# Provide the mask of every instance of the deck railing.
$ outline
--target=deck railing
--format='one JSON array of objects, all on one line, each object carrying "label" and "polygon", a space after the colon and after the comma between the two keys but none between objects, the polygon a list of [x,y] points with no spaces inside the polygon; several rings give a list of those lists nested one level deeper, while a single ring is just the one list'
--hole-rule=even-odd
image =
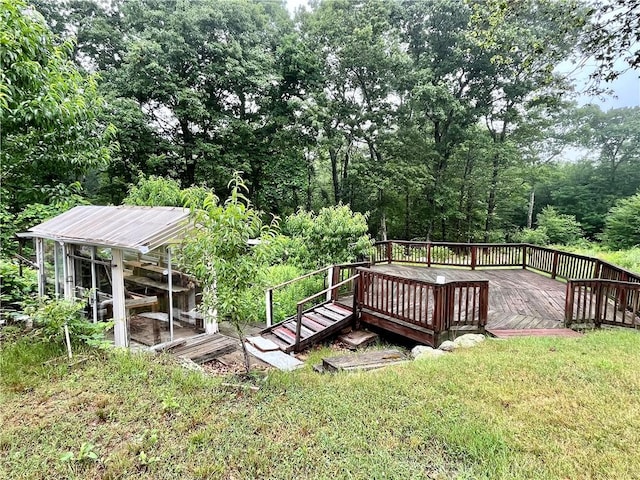
[{"label": "deck railing", "polygon": [[468,326],[485,327],[488,315],[488,281],[459,281],[440,284],[387,274],[364,268],[357,268],[360,276],[356,302],[359,308],[364,308],[396,319],[432,330],[436,334],[457,327]]},{"label": "deck railing", "polygon": [[631,327],[637,327],[640,323],[640,283],[597,279],[599,280],[571,280],[567,283],[565,313],[565,324],[569,326],[573,323],[593,323],[598,327],[603,324]]},{"label": "deck railing", "polygon": [[532,269],[548,274],[555,279],[560,278],[568,281],[565,314],[566,324],[591,320],[597,325],[605,323],[628,326],[634,326],[640,322],[638,311],[638,300],[640,285],[640,275],[596,258],[529,244],[462,243],[401,241],[394,240],[375,243],[371,263],[403,263],[460,267],[475,269],[479,267],[519,267]]}]

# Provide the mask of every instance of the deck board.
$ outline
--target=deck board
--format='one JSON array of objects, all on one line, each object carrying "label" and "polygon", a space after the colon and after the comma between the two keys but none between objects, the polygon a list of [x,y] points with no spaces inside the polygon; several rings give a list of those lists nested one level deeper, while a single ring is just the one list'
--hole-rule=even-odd
[{"label": "deck board", "polygon": [[371,268],[380,272],[424,281],[435,282],[437,276],[444,276],[446,281],[466,281],[489,280],[489,313],[487,329],[515,330],[520,329],[545,329],[564,328],[564,307],[566,291],[565,283],[529,270],[521,269],[489,269],[469,270],[453,268],[439,268],[391,264],[379,264]]}]

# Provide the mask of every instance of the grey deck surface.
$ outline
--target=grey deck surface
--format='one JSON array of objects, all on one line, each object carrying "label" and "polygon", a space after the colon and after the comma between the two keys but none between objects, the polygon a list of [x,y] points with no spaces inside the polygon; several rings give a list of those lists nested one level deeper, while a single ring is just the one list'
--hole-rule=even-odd
[{"label": "grey deck surface", "polygon": [[487,329],[540,329],[563,328],[565,295],[565,283],[561,282],[531,271],[522,269],[502,269],[470,270],[451,268],[434,268],[393,264],[380,264],[373,266],[372,270],[413,279],[435,282],[437,276],[444,276],[446,281],[489,280],[489,315]]}]

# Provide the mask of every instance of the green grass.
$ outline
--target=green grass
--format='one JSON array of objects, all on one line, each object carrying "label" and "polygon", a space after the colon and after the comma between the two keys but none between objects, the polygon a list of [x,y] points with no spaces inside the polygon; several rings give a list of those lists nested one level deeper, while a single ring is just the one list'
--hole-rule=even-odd
[{"label": "green grass", "polygon": [[556,246],[553,248],[558,248],[566,251],[598,258],[631,271],[640,275],[640,247],[624,250],[612,251],[596,243],[590,243],[583,246]]},{"label": "green grass", "polygon": [[[578,339],[536,339],[490,340],[473,349],[459,351],[435,361],[414,362],[371,372],[330,375],[315,374],[309,367],[293,373],[271,372],[257,380],[260,391],[223,387],[224,380],[184,371],[171,358],[114,352],[92,354],[86,362],[67,368],[64,360],[41,366],[43,358],[34,344],[6,344],[0,352],[0,478],[361,478],[505,478],[640,478],[640,403],[636,394],[640,391],[640,336],[635,331],[597,331]],[[322,349],[310,353],[309,365],[330,352]]]}]

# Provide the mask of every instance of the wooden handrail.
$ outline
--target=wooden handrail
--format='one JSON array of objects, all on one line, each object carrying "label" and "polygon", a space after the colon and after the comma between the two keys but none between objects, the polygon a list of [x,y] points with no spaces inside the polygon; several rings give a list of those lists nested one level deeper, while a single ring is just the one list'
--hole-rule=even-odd
[{"label": "wooden handrail", "polygon": [[321,273],[325,272],[333,266],[327,266],[295,278],[267,288],[266,287],[265,291],[278,289],[280,288],[296,282],[312,276]]},{"label": "wooden handrail", "polygon": [[296,334],[294,348],[297,352],[298,347],[300,343],[301,332],[302,318],[304,311],[304,305],[310,301],[316,298],[326,294],[352,281],[356,281],[360,274],[356,274],[343,281],[338,283],[304,299],[297,303],[296,328]]}]

